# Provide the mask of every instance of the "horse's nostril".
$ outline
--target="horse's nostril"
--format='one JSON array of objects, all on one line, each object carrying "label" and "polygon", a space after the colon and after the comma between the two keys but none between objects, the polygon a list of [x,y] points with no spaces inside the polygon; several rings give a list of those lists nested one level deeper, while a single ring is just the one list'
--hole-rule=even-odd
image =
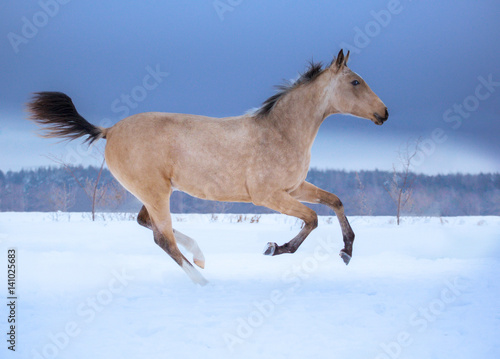
[{"label": "horse's nostril", "polygon": [[385,112],[385,119],[387,120],[389,116],[388,110],[386,107]]}]

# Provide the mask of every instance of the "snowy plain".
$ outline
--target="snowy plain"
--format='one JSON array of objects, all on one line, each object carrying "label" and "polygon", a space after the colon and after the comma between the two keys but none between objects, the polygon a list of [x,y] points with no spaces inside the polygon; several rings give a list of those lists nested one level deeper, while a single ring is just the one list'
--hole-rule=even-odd
[{"label": "snowy plain", "polygon": [[[0,213],[0,278],[2,297],[7,303],[7,249],[17,248],[17,263],[16,352],[11,352],[5,339],[0,349],[0,358],[107,358],[367,358],[372,359],[417,358],[500,358],[500,217],[404,218],[402,225],[396,226],[394,217],[349,217],[356,236],[353,259],[347,267],[337,254],[342,247],[340,228],[335,217],[321,217],[317,228],[294,255],[262,256],[264,245],[271,240],[281,244],[291,239],[300,230],[301,222],[283,215],[173,215],[174,227],[195,239],[205,254],[206,268],[201,271],[210,283],[204,287],[194,285],[185,274],[154,242],[150,231],[139,226],[130,214],[102,214],[92,223],[87,213]],[[8,306],[1,302],[0,327],[6,339]]]}]

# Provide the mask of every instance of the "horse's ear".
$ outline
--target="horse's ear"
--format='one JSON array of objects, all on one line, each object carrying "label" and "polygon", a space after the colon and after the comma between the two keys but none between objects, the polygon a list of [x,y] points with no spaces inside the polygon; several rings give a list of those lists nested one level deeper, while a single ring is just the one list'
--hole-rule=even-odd
[{"label": "horse's ear", "polygon": [[347,64],[350,54],[350,50],[348,50],[347,55],[345,57],[344,61],[344,65],[347,66]]},{"label": "horse's ear", "polygon": [[341,49],[338,54],[337,56],[332,63],[331,68],[335,71],[337,71],[341,69],[345,64],[345,59],[343,51],[343,49]]}]

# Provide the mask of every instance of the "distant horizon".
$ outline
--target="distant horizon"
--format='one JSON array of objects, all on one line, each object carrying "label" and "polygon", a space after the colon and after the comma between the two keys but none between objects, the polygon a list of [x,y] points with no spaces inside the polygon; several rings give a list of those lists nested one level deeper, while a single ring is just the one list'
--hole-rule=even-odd
[{"label": "distant horizon", "polygon": [[[384,171],[352,171],[311,169],[307,175],[307,181],[329,192],[334,193],[344,202],[345,210],[349,215],[358,214],[389,215],[395,213],[400,186],[404,186],[404,193],[411,193],[411,204],[403,207],[401,213],[419,215],[500,215],[500,174],[453,174],[437,176],[410,173],[407,177],[404,172],[394,177],[392,172]],[[81,211],[95,209],[104,209],[121,212],[130,210],[137,211],[141,205],[141,201],[121,187],[107,168],[101,172],[99,167],[51,167],[15,172],[0,173],[0,211]],[[181,191],[174,191],[170,203],[171,211],[179,213],[213,213],[217,212],[246,213],[268,213],[271,209],[244,202],[219,202],[197,198]],[[332,212],[327,206],[311,205],[318,214],[327,214]],[[100,195],[97,203],[93,206],[93,192],[98,186]]]},{"label": "distant horizon", "polygon": [[[427,173],[410,170],[410,172],[416,175],[433,177],[440,176],[467,175],[475,176],[484,175],[496,175],[500,174],[500,171],[464,172],[459,171],[455,172],[439,173],[441,172],[431,173]],[[381,169],[377,168],[369,169],[362,169],[364,168],[357,169],[335,168],[315,166],[311,166],[308,171],[333,171],[350,173],[365,172],[380,172],[393,173],[393,169]],[[53,162],[51,163],[43,164],[31,166],[21,167],[17,169],[5,169],[0,167],[0,171],[4,174],[9,173],[7,172],[18,173],[24,171],[35,171],[39,169],[46,168],[60,169],[65,167],[65,165]],[[96,163],[94,164],[86,164],[82,163],[74,165],[69,164],[73,169],[78,167],[99,169],[101,165]],[[106,164],[103,167],[109,170]]]}]

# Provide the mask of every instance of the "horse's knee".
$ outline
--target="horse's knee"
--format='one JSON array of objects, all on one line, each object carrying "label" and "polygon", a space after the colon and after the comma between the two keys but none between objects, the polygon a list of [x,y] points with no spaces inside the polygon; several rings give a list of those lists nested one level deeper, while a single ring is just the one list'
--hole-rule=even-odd
[{"label": "horse's knee", "polygon": [[303,219],[305,223],[306,226],[310,227],[311,230],[313,230],[318,227],[318,218],[317,213],[311,210],[311,211],[306,218]]},{"label": "horse's knee", "polygon": [[343,204],[339,197],[334,194],[332,194],[328,197],[330,197],[328,200],[329,203],[324,203],[326,204],[330,206],[331,206],[332,209],[337,210],[343,210]]},{"label": "horse's knee", "polygon": [[318,217],[316,213],[314,213],[314,216],[312,220],[310,226],[311,224],[312,229],[314,229],[318,227]]}]

